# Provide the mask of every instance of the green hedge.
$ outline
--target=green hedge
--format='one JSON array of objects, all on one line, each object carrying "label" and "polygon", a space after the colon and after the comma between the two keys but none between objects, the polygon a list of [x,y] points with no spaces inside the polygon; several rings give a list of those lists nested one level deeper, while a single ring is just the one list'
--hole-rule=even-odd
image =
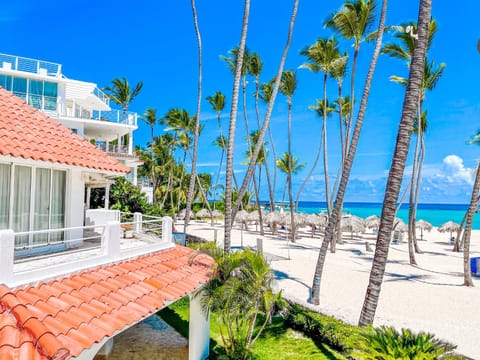
[{"label": "green hedge", "polygon": [[335,349],[344,353],[348,353],[352,346],[352,340],[362,329],[348,324],[331,316],[326,315],[314,312],[307,309],[298,304],[290,303],[285,318],[286,324],[294,329],[302,332],[313,339],[326,344]]}]

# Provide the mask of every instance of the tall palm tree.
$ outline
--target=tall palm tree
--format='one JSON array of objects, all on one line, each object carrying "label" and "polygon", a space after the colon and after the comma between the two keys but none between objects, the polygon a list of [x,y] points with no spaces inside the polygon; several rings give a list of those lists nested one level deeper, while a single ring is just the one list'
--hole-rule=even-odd
[{"label": "tall palm tree", "polygon": [[221,117],[221,113],[225,106],[225,96],[222,92],[218,91],[212,96],[207,96],[206,99],[210,104],[212,108],[217,114],[217,120],[219,131],[219,136],[216,140],[221,141],[213,143],[221,148],[221,157],[220,161],[219,168],[215,182],[215,186],[218,186],[219,176],[222,168],[223,160],[225,153],[227,144],[226,139],[222,134]]},{"label": "tall palm tree", "polygon": [[[261,129],[260,129],[258,141],[252,154],[251,160],[248,166],[246,174],[239,191],[239,198],[235,203],[232,213],[233,217],[240,205],[240,200],[245,192],[246,192],[249,181],[255,169],[257,159],[260,152],[263,147],[264,138],[270,123],[271,116],[278,91],[280,83],[281,77],[291,41],[297,12],[298,8],[299,0],[294,0],[294,3],[286,42],[279,65],[272,89],[272,94],[267,109]],[[230,237],[231,226],[228,230]]]},{"label": "tall palm tree", "polygon": [[325,235],[320,249],[313,280],[311,302],[318,305],[320,301],[320,287],[327,250],[333,238],[335,229],[340,215],[346,189],[359,140],[365,114],[371,85],[381,47],[385,23],[388,0],[383,0],[378,29],[376,33],[375,47],[368,70],[364,88],[360,105],[348,151],[343,167],[339,186],[334,203],[332,214],[329,218],[325,231]]},{"label": "tall palm tree", "polygon": [[[150,126],[151,130],[151,136],[150,149],[152,152],[152,161],[153,159],[153,153],[152,148],[154,141],[154,133],[155,125],[157,122],[157,110],[152,108],[147,108],[142,118],[145,122],[146,124]],[[156,201],[155,192],[156,188],[155,187],[155,175],[154,166],[152,166],[152,170],[151,175],[153,186],[153,203],[154,205]]]},{"label": "tall palm tree", "polygon": [[415,43],[410,69],[409,81],[404,100],[401,119],[399,127],[390,171],[387,182],[381,217],[371,272],[364,302],[359,321],[359,326],[365,326],[373,323],[385,270],[395,215],[397,202],[407,158],[411,134],[420,96],[426,55],[428,44],[428,31],[431,14],[432,0],[421,0],[418,19],[418,39]]},{"label": "tall palm tree", "polygon": [[[299,172],[305,167],[306,163],[299,163],[299,159],[288,153],[288,152],[283,154],[282,158],[277,158],[276,165],[281,171],[287,175],[286,184],[284,185],[290,189],[293,177],[295,175]],[[291,227],[294,228],[294,218],[293,214],[294,214],[293,208],[290,208],[291,218]],[[292,242],[295,242],[294,231],[295,230],[291,230],[292,234],[291,238]]]},{"label": "tall palm tree", "polygon": [[[292,161],[291,138],[291,124],[292,102],[293,95],[297,87],[297,83],[296,72],[289,70],[282,72],[282,75],[279,89],[281,93],[287,97],[287,104],[288,108],[287,113],[287,143],[288,164],[288,176],[291,180],[293,167]],[[289,204],[290,208],[291,226],[290,225],[291,237],[292,241],[294,241],[295,237],[294,210],[295,210],[293,199],[292,181],[288,181]]]},{"label": "tall palm tree", "polygon": [[[307,57],[308,62],[302,65],[303,66],[314,72],[323,71],[323,92],[324,108],[327,109],[327,78],[332,69],[344,60],[340,55],[340,53],[337,40],[333,37],[326,39],[319,38],[316,43],[302,50],[301,54]],[[328,166],[327,141],[327,112],[323,112],[322,135],[321,142],[323,142],[323,159],[325,182],[325,197],[327,205],[328,214],[331,215],[330,187],[329,189]]]},{"label": "tall palm tree", "polygon": [[124,77],[122,79],[116,78],[112,80],[112,86],[106,86],[103,90],[107,92],[107,95],[111,101],[121,106],[124,114],[125,115],[131,102],[137,97],[141,90],[143,86],[143,82],[139,81],[131,90],[128,80]]},{"label": "tall palm tree", "polygon": [[[186,212],[184,223],[184,231],[186,234],[190,216],[191,208],[194,198],[195,181],[197,180],[197,168],[196,170],[198,147],[198,143],[200,128],[200,118],[202,94],[202,45],[200,32],[199,28],[195,3],[195,0],[191,0],[191,5],[194,25],[198,49],[198,74],[197,97],[197,104],[195,120],[192,163],[190,183],[187,197]],[[199,188],[201,185],[199,181]]]},{"label": "tall palm tree", "polygon": [[[365,40],[367,33],[373,25],[375,10],[375,0],[347,0],[339,11],[330,16],[327,20],[325,24],[328,27],[339,33],[343,38],[354,41],[354,52],[352,64],[351,79],[351,84],[350,95],[352,100],[352,104],[355,104],[354,87],[357,61],[361,43]],[[349,116],[353,120],[353,105]]]},{"label": "tall palm tree", "polygon": [[227,154],[225,192],[225,214],[224,225],[225,229],[224,234],[224,251],[229,254],[231,247],[231,238],[232,216],[232,192],[233,159],[234,153],[234,141],[236,125],[236,120],[238,108],[238,99],[241,75],[242,75],[243,62],[246,39],[248,28],[248,23],[250,7],[250,0],[245,0],[243,19],[240,41],[238,48],[238,52],[236,60],[232,96],[232,101],[230,115]]}]

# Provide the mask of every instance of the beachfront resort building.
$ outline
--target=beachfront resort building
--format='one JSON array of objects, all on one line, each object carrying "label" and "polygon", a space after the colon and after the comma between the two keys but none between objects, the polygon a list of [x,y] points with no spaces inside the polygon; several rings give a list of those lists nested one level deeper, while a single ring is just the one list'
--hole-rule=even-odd
[{"label": "beachfront resort building", "polygon": [[62,73],[62,65],[55,63],[0,53],[0,86],[16,95],[30,105],[38,109],[109,154],[131,169],[125,176],[135,185],[137,184],[137,168],[141,163],[133,151],[133,133],[137,128],[137,114],[133,112],[111,109],[109,97],[99,89],[95,83],[69,79]]},{"label": "beachfront resort building", "polygon": [[[213,260],[205,255],[194,256],[194,251],[174,243],[172,236],[172,219],[150,217],[138,213],[128,214],[106,208],[91,210],[84,208],[86,189],[92,186],[108,186],[115,178],[129,173],[131,169],[87,140],[93,125],[102,121],[80,118],[72,119],[69,125],[74,132],[57,121],[63,114],[58,104],[65,104],[61,89],[65,85],[59,76],[56,91],[51,91],[51,84],[46,84],[50,71],[48,67],[42,79],[26,80],[25,98],[12,94],[21,88],[15,86],[15,77],[11,75],[9,90],[0,88],[0,359],[64,360],[72,358],[91,360],[98,354],[106,355],[113,349],[115,337],[169,304],[196,290],[209,280]],[[190,308],[189,359],[204,359],[208,354],[209,332],[209,320],[202,312],[199,300],[192,298]],[[98,106],[98,98],[86,96],[82,104],[72,103],[73,109]],[[32,97],[29,91],[35,80],[41,83],[42,93]],[[48,103],[45,93],[57,95],[57,102]],[[46,115],[45,106],[55,113],[55,120]],[[32,106],[28,104],[36,99],[42,101]]]}]

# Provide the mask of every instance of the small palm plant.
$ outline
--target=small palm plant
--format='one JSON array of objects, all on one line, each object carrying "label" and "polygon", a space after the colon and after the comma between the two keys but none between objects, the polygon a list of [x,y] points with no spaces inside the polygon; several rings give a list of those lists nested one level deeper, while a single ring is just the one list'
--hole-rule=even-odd
[{"label": "small palm plant", "polygon": [[374,360],[424,360],[447,359],[461,359],[463,358],[452,353],[456,346],[439,339],[432,334],[423,332],[415,333],[408,329],[402,329],[400,333],[392,327],[382,326],[382,327],[366,330],[360,334],[354,342],[354,349],[352,354],[355,359]]}]

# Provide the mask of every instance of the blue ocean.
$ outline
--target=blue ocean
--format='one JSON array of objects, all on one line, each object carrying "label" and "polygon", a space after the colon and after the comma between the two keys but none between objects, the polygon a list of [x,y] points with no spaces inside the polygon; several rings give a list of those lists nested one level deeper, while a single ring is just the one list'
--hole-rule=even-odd
[{"label": "blue ocean", "polygon": [[[459,223],[461,222],[468,208],[468,204],[419,204],[417,211],[417,219],[423,219],[429,222],[434,226],[438,226],[449,220]],[[380,216],[382,207],[382,203],[345,202],[343,211],[360,217],[365,218],[371,215],[376,215]],[[317,202],[299,201],[299,212],[310,213],[318,213],[326,210],[326,203],[322,202]],[[402,204],[397,216],[408,223],[408,204]],[[480,218],[479,214],[475,214],[473,224],[473,229],[480,230]]]}]

